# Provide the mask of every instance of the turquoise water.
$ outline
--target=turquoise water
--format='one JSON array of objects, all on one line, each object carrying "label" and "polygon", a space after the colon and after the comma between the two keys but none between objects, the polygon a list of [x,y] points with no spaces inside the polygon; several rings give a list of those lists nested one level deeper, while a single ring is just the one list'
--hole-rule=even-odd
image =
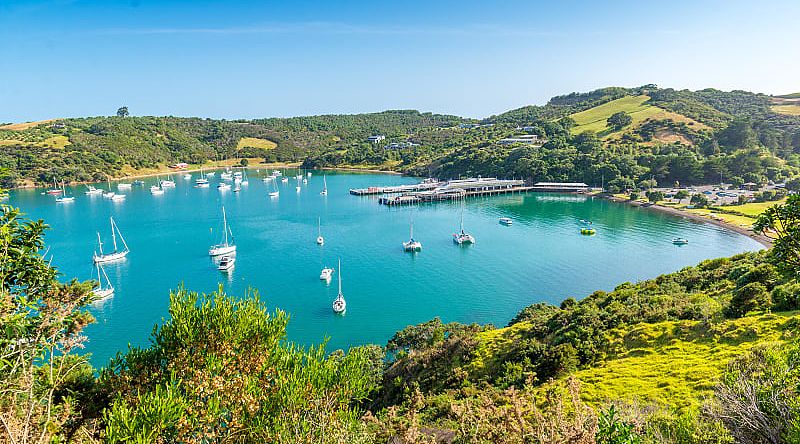
[{"label": "turquoise water", "polygon": [[[603,200],[571,195],[547,194],[520,194],[466,200],[464,212],[465,229],[476,237],[476,245],[456,246],[450,236],[458,227],[461,204],[453,203],[391,208],[377,204],[377,197],[350,196],[347,189],[378,185],[413,183],[417,180],[401,176],[327,172],[328,197],[320,196],[322,173],[317,170],[298,194],[295,180],[278,185],[282,194],[275,200],[266,195],[273,185],[261,182],[262,172],[250,171],[250,184],[239,193],[217,191],[214,178],[210,189],[195,189],[192,181],[176,177],[177,187],[160,196],[151,195],[148,188],[156,179],[145,180],[146,186],[127,191],[128,199],[118,204],[99,196],[84,196],[82,186],[75,189],[76,202],[60,205],[39,190],[12,190],[9,202],[52,226],[46,238],[54,264],[66,278],[90,279],[94,271],[91,261],[98,231],[110,241],[108,217],[112,214],[132,250],[127,260],[104,267],[117,291],[113,297],[91,308],[98,321],[87,328],[87,351],[93,353],[93,363],[99,366],[128,344],[145,345],[154,325],[166,316],[169,290],[183,283],[190,289],[211,293],[221,283],[230,294],[244,295],[249,287],[258,289],[264,302],[292,313],[288,338],[302,344],[316,344],[329,337],[329,349],[368,343],[384,343],[398,329],[439,316],[445,321],[492,323],[501,327],[523,307],[541,301],[557,304],[567,296],[582,297],[597,289],[610,290],[622,282],[649,278],[712,258],[762,248],[754,240],[713,226]],[[229,277],[217,270],[207,254],[208,246],[217,241],[223,204],[238,245],[237,264]],[[318,279],[322,265],[334,265],[339,257],[342,261],[344,293],[349,307],[345,316],[333,315],[330,304],[336,295],[336,279],[329,284]],[[403,253],[401,242],[408,240],[412,213],[415,238],[423,243],[422,253]],[[599,234],[590,237],[579,235],[579,219],[591,219]],[[316,245],[317,217],[321,217],[325,246]],[[677,236],[688,238],[691,244],[677,247],[670,240]],[[499,225],[500,216],[512,217],[513,226]]]}]

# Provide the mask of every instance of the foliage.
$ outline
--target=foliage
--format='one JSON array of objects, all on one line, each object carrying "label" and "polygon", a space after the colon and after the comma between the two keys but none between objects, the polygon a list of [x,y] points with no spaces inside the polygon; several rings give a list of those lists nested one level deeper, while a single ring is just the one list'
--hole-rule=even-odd
[{"label": "foliage", "polygon": [[788,197],[784,204],[772,206],[762,213],[754,226],[754,231],[774,234],[776,238],[770,252],[770,256],[777,267],[788,275],[796,278],[800,277],[800,195],[795,194]]},{"label": "foliage", "polygon": [[102,377],[105,388],[115,397],[105,416],[108,442],[136,441],[149,442],[155,435],[163,440],[194,441],[202,437],[226,440],[297,442],[340,442],[361,434],[357,411],[350,406],[364,399],[377,381],[370,354],[366,349],[354,348],[348,354],[336,353],[326,356],[324,345],[306,350],[285,342],[285,332],[288,316],[280,310],[269,314],[255,293],[239,301],[220,291],[210,295],[201,295],[181,288],[170,295],[170,318],[154,330],[151,347],[145,349],[131,348],[127,354],[118,356]]},{"label": "foliage", "polygon": [[118,108],[118,109],[116,113],[117,117],[128,117],[129,115],[128,107],[126,106],[125,106]]},{"label": "foliage", "polygon": [[799,442],[800,436],[800,406],[798,389],[800,385],[800,348],[796,343],[789,347],[762,347],[755,349],[730,363],[724,376],[715,389],[716,398],[707,408],[709,415],[722,421],[739,443],[761,443]]},{"label": "foliage", "polygon": [[623,111],[619,111],[611,115],[607,120],[608,125],[613,129],[618,131],[627,126],[631,124],[633,120],[632,117]]},{"label": "foliage", "polygon": [[641,438],[634,430],[634,425],[623,420],[619,416],[614,405],[612,405],[606,410],[601,412],[598,419],[598,430],[596,436],[596,440],[597,444],[639,444],[642,442]]},{"label": "foliage", "polygon": [[25,221],[19,211],[4,204],[0,210],[0,332],[0,440],[10,442],[47,442],[63,440],[85,426],[76,420],[89,409],[87,398],[91,396],[93,377],[85,357],[70,353],[82,347],[84,338],[81,334],[84,327],[94,319],[84,310],[91,299],[91,285],[72,282],[64,284],[57,281],[57,272],[41,255],[47,226],[41,221]]}]

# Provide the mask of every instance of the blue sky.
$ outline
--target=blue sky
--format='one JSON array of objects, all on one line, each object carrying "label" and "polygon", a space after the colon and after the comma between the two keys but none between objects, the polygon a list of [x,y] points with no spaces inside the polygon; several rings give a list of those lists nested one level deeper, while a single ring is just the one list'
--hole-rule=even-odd
[{"label": "blue sky", "polygon": [[59,117],[107,115],[126,104],[134,115],[163,115],[239,118],[367,112],[402,108],[483,117],[528,104],[541,104],[554,95],[615,85],[631,87],[652,82],[664,87],[738,89],[777,94],[800,91],[800,1],[768,2],[732,1],[500,1],[324,1],[30,0],[0,0],[0,123]]}]

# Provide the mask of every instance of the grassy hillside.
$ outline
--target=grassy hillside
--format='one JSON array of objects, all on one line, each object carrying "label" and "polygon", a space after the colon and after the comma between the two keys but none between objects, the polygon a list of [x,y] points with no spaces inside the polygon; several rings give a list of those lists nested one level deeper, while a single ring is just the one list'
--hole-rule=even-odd
[{"label": "grassy hillside", "polygon": [[667,120],[684,123],[697,130],[708,129],[709,127],[682,115],[665,110],[649,104],[650,97],[646,95],[628,96],[614,100],[581,112],[575,113],[569,116],[578,124],[571,129],[572,134],[577,134],[587,131],[597,132],[602,137],[607,137],[614,133],[613,129],[608,126],[607,121],[610,116],[618,112],[624,112],[632,117],[632,123],[622,132],[627,132],[640,126],[646,121]]},{"label": "grassy hillside", "polygon": [[794,116],[800,116],[800,105],[796,104],[789,104],[787,105],[775,105],[771,107],[773,111],[779,114]]},{"label": "grassy hillside", "polygon": [[242,137],[237,144],[237,149],[241,149],[249,147],[259,148],[269,150],[273,149],[277,147],[277,143],[270,140],[265,139],[261,139],[253,137]]}]

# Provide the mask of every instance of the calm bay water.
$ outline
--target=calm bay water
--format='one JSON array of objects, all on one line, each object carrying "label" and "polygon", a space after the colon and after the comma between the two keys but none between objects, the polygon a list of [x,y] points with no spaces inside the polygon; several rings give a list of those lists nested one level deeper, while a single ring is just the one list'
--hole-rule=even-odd
[{"label": "calm bay water", "polygon": [[[126,191],[127,201],[116,203],[99,196],[84,196],[82,186],[67,190],[78,198],[73,203],[59,204],[39,190],[12,190],[9,202],[35,218],[43,218],[52,227],[46,238],[53,261],[65,278],[91,279],[94,269],[91,260],[98,230],[110,242],[108,216],[113,216],[132,250],[127,260],[104,266],[116,290],[115,295],[91,308],[98,321],[87,328],[87,350],[98,367],[129,344],[146,345],[152,328],[167,315],[168,293],[182,283],[194,291],[212,292],[221,284],[228,293],[243,297],[249,288],[257,289],[267,304],[290,312],[289,339],[307,346],[329,338],[329,349],[369,343],[383,344],[398,329],[439,316],[445,321],[505,324],[523,307],[541,301],[557,304],[569,295],[580,298],[598,289],[609,290],[623,282],[650,278],[708,259],[762,248],[752,239],[710,225],[597,199],[560,194],[530,194],[471,199],[464,204],[464,228],[476,237],[476,245],[456,246],[450,237],[458,228],[461,203],[442,203],[413,207],[391,208],[377,204],[377,197],[355,197],[348,194],[349,188],[417,182],[412,178],[388,175],[326,172],[329,196],[320,196],[323,174],[317,170],[298,194],[295,179],[277,185],[282,194],[276,199],[267,195],[274,185],[262,183],[263,171],[250,170],[250,184],[239,193],[217,191],[215,178],[210,189],[195,189],[192,181],[176,176],[177,187],[160,196],[151,195],[148,188],[156,179],[145,180],[146,186]],[[236,268],[229,275],[219,272],[207,254],[208,246],[217,242],[223,204],[238,245]],[[317,278],[323,265],[335,266],[338,258],[342,260],[344,294],[348,305],[346,316],[335,316],[330,308],[337,291],[335,278],[329,285]],[[421,254],[403,253],[401,243],[407,240],[413,213],[415,238],[424,243]],[[579,235],[579,219],[591,219],[599,234],[591,237]],[[316,245],[317,217],[321,217],[325,246]],[[673,246],[670,239],[678,236],[690,239],[689,246]],[[513,226],[498,225],[500,216],[512,217]]]}]

